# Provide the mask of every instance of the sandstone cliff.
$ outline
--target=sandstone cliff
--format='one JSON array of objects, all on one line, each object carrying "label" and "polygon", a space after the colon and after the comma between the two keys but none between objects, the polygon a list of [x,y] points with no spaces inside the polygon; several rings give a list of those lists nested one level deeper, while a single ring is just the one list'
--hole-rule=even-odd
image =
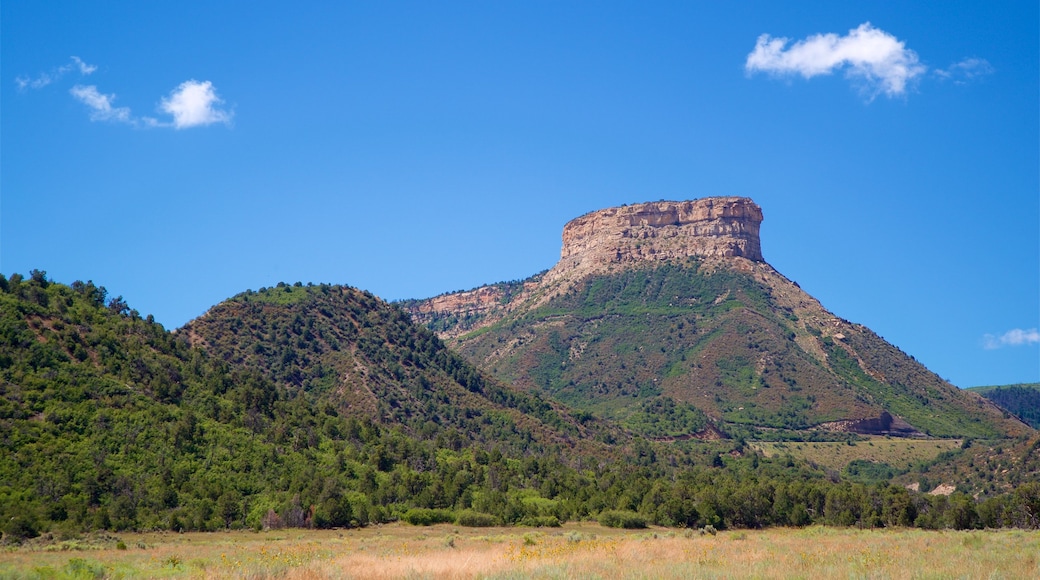
[{"label": "sandstone cliff", "polygon": [[605,209],[589,213],[566,223],[563,232],[563,246],[560,260],[545,278],[548,283],[566,277],[581,277],[587,274],[608,271],[613,265],[636,262],[683,259],[690,257],[742,257],[755,261],[763,261],[758,230],[763,218],[761,209],[751,199],[738,197],[715,197],[683,202],[666,201],[652,202]]},{"label": "sandstone cliff", "polygon": [[[753,262],[763,262],[759,233],[763,215],[760,207],[747,197],[710,197],[695,200],[648,202],[598,210],[573,219],[564,226],[560,261],[550,270],[529,280],[519,288],[504,283],[403,303],[417,322],[430,325],[444,338],[451,338],[493,323],[516,308],[538,306],[589,276],[623,269],[640,263],[691,258],[745,258]],[[450,317],[450,324],[436,324]]]}]

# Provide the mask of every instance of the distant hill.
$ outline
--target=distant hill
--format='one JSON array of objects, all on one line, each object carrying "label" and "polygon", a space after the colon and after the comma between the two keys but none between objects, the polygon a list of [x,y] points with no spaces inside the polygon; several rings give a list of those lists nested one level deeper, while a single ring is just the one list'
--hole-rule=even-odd
[{"label": "distant hill", "polygon": [[623,431],[602,422],[574,418],[568,410],[536,393],[517,390],[484,373],[445,346],[431,331],[414,324],[406,313],[368,293],[347,286],[282,284],[276,287],[242,293],[214,307],[179,331],[190,343],[232,366],[252,370],[290,392],[303,392],[334,407],[341,414],[405,428],[411,436],[454,443],[478,441],[516,454],[545,451],[547,447],[581,449],[581,455],[605,456],[608,447],[596,440],[617,442],[624,437]]},{"label": "distant hill", "polygon": [[416,319],[437,330],[460,353],[503,380],[617,421],[648,437],[661,430],[645,424],[647,417],[661,416],[650,409],[678,409],[683,418],[662,428],[673,436],[685,426],[689,437],[708,419],[730,433],[775,438],[778,430],[800,436],[822,431],[946,437],[998,437],[1028,434],[1032,430],[978,395],[955,388],[867,328],[839,318],[764,261],[758,239],[761,209],[747,198],[708,198],[684,202],[653,202],[600,210],[575,219],[564,227],[561,260],[552,269],[527,280],[403,303]]},{"label": "distant hill", "polygon": [[[397,309],[365,293],[342,287],[282,287],[243,295],[219,306],[184,331],[172,333],[92,283],[57,284],[36,270],[29,278],[0,276],[0,525],[4,543],[47,531],[66,533],[96,529],[218,529],[228,527],[359,525],[396,519],[410,508],[476,508],[505,522],[527,515],[514,494],[539,497],[538,488],[578,491],[576,485],[560,483],[576,474],[563,460],[563,451],[576,454],[566,462],[598,469],[621,451],[595,439],[624,436],[585,417],[585,424],[534,396],[513,391],[479,373]],[[188,344],[190,335],[215,353]],[[243,343],[250,328],[262,339]]]},{"label": "distant hill", "polygon": [[1029,383],[1012,385],[975,387],[967,389],[984,397],[1023,420],[1034,428],[1040,429],[1040,383]]},{"label": "distant hill", "polygon": [[953,486],[958,490],[976,497],[992,497],[1022,489],[1031,489],[1030,493],[1036,494],[1030,517],[1036,520],[1037,509],[1040,505],[1040,436],[998,440],[966,440],[960,450],[945,453],[909,472],[898,476],[893,481],[898,484],[911,485],[923,492],[932,491],[941,484]]}]

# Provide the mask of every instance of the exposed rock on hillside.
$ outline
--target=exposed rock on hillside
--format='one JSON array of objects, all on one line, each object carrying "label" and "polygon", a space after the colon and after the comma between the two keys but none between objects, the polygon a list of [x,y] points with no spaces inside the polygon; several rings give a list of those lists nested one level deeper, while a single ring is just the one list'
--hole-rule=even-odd
[{"label": "exposed rock on hillside", "polygon": [[563,232],[563,246],[559,263],[546,276],[546,282],[609,271],[618,263],[684,259],[690,257],[744,257],[754,261],[763,261],[758,230],[763,218],[760,207],[748,198],[734,197],[718,197],[679,202],[669,201],[652,202],[605,209],[589,213],[566,223]]},{"label": "exposed rock on hillside", "polygon": [[989,437],[1026,434],[1029,428],[978,396],[957,389],[864,326],[839,318],[764,261],[759,238],[762,210],[748,198],[724,197],[681,202],[653,202],[596,211],[572,220],[564,227],[561,259],[551,270],[522,282],[506,283],[402,304],[417,321],[427,325],[469,359],[507,382],[548,394],[572,406],[628,421],[661,396],[694,407],[716,421],[759,428],[810,429],[913,435]]},{"label": "exposed rock on hillside", "polygon": [[494,284],[467,291],[446,294],[425,300],[403,302],[417,322],[430,326],[443,338],[451,338],[494,322],[521,305],[539,305],[571,288],[574,284],[591,275],[613,272],[640,263],[691,258],[726,258],[741,257],[756,262],[763,262],[759,234],[763,216],[760,207],[747,197],[714,197],[688,201],[657,201],[598,210],[573,219],[564,226],[561,259],[550,271],[519,284]]}]

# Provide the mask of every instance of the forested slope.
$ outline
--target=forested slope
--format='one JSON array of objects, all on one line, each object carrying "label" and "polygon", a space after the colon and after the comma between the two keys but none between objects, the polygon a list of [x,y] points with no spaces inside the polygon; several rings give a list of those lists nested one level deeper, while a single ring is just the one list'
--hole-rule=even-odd
[{"label": "forested slope", "polygon": [[976,387],[968,389],[982,396],[1017,416],[1033,427],[1040,429],[1040,383]]},{"label": "forested slope", "polygon": [[[393,518],[410,507],[469,507],[489,482],[505,489],[521,489],[533,484],[527,473],[567,473],[554,442],[567,440],[542,425],[536,433],[522,425],[541,423],[502,406],[471,409],[461,404],[455,410],[474,419],[471,431],[442,429],[426,440],[412,433],[407,422],[381,425],[370,417],[350,416],[316,389],[295,388],[275,381],[249,365],[228,363],[189,345],[185,335],[172,333],[127,307],[119,297],[108,301],[104,287],[78,282],[70,286],[49,282],[41,271],[29,278],[0,279],[0,513],[10,536],[29,535],[43,529],[213,529],[228,526],[261,526],[263,518],[292,525],[350,525]],[[517,451],[527,445],[544,453],[519,463],[520,453],[502,454],[502,449]],[[539,411],[552,418],[553,410],[543,405]]]},{"label": "forested slope", "polygon": [[[604,521],[747,527],[817,523],[943,527],[1038,525],[1028,514],[1040,513],[1040,486],[1030,482],[977,506],[970,497],[933,498],[885,484],[858,484],[786,457],[763,459],[738,441],[657,443],[641,438],[615,440],[614,427],[480,378],[422,329],[412,327],[398,310],[355,290],[327,288],[329,297],[357,310],[354,317],[304,324],[285,349],[273,320],[295,322],[295,315],[225,316],[208,331],[207,350],[189,345],[190,330],[202,336],[198,326],[173,334],[92,283],[57,284],[36,270],[29,278],[0,276],[0,519],[5,543],[51,531],[59,537],[95,529],[215,530],[228,527],[347,526],[394,520],[547,525],[573,518],[602,517]],[[327,294],[319,287],[262,292],[264,300],[231,300],[229,308],[282,308],[280,293],[315,300],[319,313]],[[254,324],[252,331],[275,338],[254,343],[224,335],[224,324]],[[358,386],[349,374],[315,373],[317,363],[335,370],[349,361],[371,380]],[[361,385],[374,390],[373,408],[349,393]],[[684,420],[676,408],[649,407],[644,410]],[[324,358],[326,343],[352,358]],[[221,340],[244,348],[218,348]]]},{"label": "forested slope", "polygon": [[443,444],[457,447],[463,441],[493,444],[512,454],[529,454],[564,448],[578,452],[575,456],[605,456],[613,453],[602,441],[620,442],[625,435],[610,423],[575,417],[565,408],[541,396],[512,388],[489,376],[446,347],[430,330],[414,324],[405,312],[365,292],[345,286],[280,285],[273,288],[243,293],[218,305],[180,330],[193,344],[235,368],[250,369],[291,392],[301,392],[329,404],[347,416],[370,418],[382,424],[400,426],[412,435],[423,439],[436,438]]}]

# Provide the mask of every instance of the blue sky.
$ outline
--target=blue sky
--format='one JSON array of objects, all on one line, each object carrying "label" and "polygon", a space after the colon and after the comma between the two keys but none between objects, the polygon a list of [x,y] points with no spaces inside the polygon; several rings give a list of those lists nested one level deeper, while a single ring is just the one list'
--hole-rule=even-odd
[{"label": "blue sky", "polygon": [[61,283],[91,279],[173,329],[230,295],[283,281],[347,283],[391,299],[427,296],[501,280],[519,279],[554,265],[563,224],[584,212],[625,203],[722,195],[747,195],[764,207],[763,250],[767,260],[841,317],[865,324],[960,387],[1040,380],[1040,148],[1037,2],[700,3],[696,2],[239,3],[45,2],[9,0],[0,5],[0,271],[9,274],[39,268]]}]

